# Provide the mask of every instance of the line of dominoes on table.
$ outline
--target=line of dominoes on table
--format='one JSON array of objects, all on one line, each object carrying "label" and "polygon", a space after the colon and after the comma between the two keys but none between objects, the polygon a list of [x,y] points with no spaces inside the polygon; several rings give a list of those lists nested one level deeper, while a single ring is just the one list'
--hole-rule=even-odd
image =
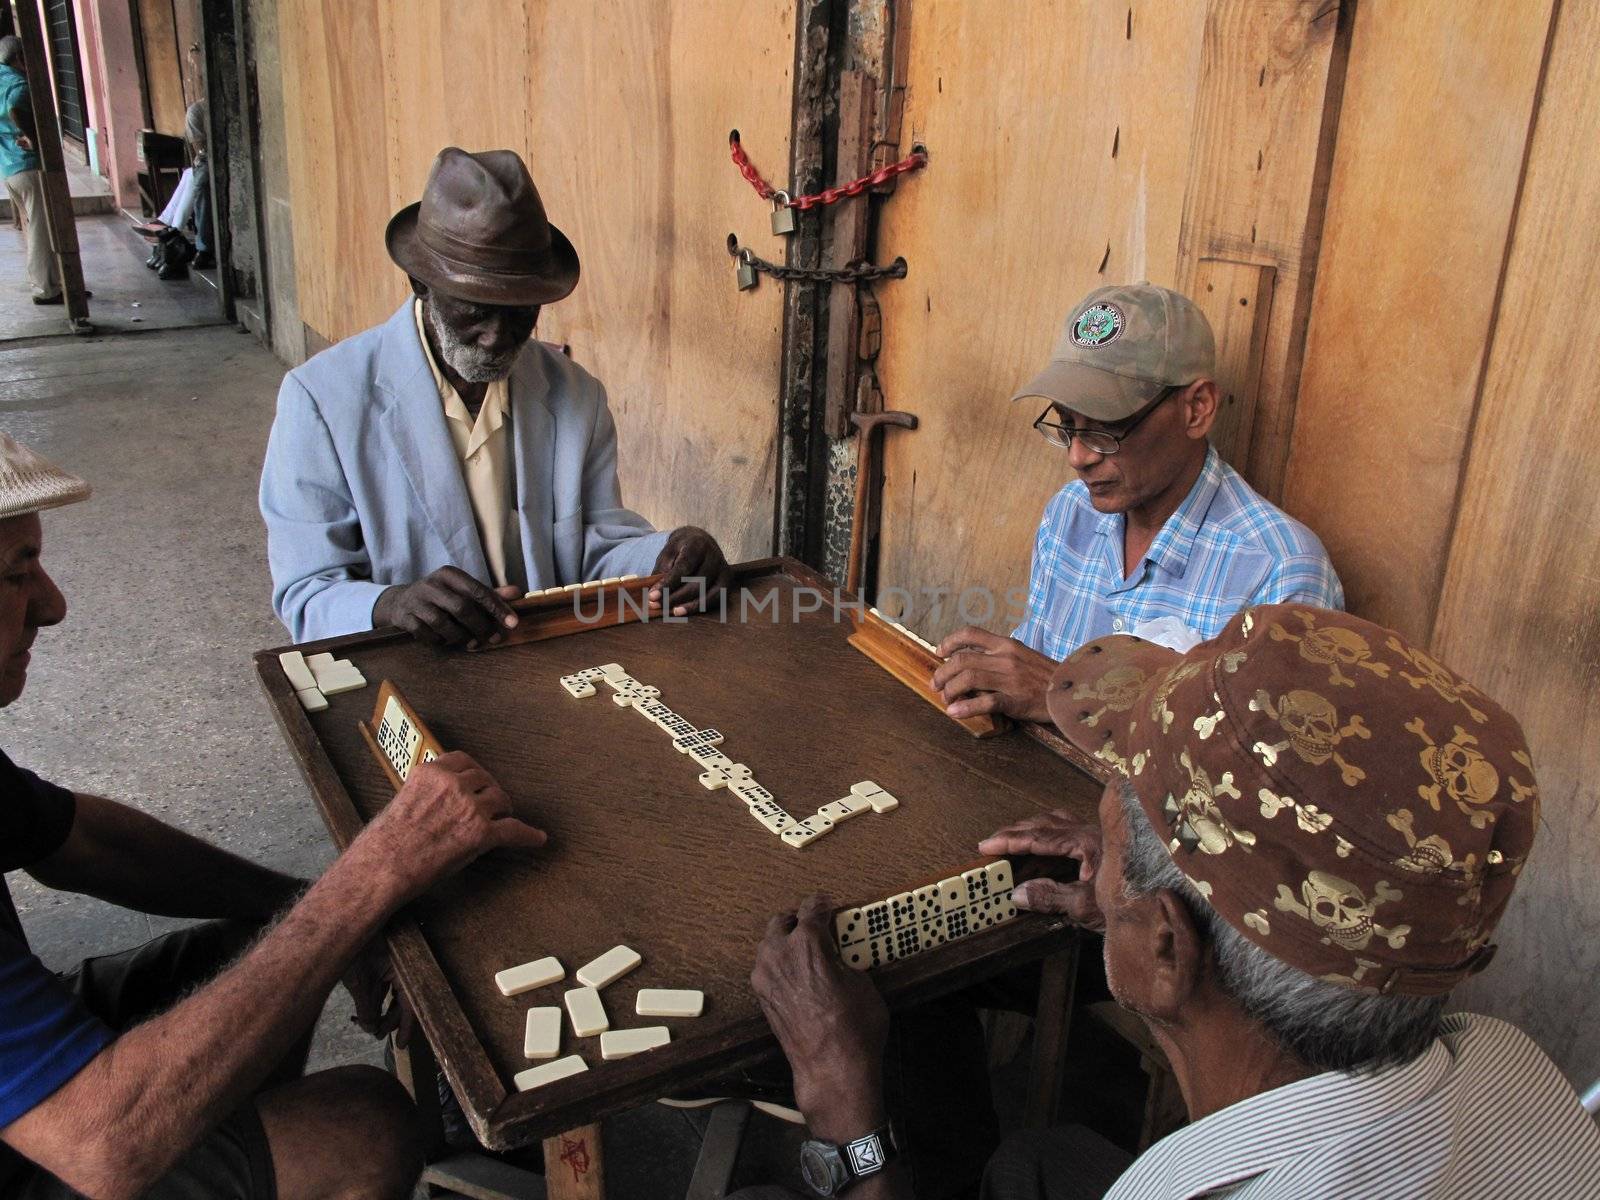
[{"label": "line of dominoes on table", "polygon": [[597,695],[597,686],[602,683],[612,689],[612,702],[620,707],[631,708],[670,736],[673,747],[700,767],[699,783],[708,790],[727,789],[744,802],[749,812],[758,822],[792,848],[804,848],[842,823],[867,812],[886,813],[898,807],[898,799],[870,779],[853,785],[848,795],[823,805],[815,814],[801,821],[785,811],[772,792],[757,782],[748,766],[734,761],[719,749],[725,738],[714,728],[699,728],[661,701],[661,689],[641,682],[628,674],[620,664],[610,663],[560,677],[560,685],[574,698],[584,699]]},{"label": "line of dominoes on table", "polygon": [[1010,862],[1002,858],[870,904],[838,910],[834,917],[835,938],[845,965],[862,971],[902,959],[1015,918],[1018,912],[1011,897],[1014,880]]}]

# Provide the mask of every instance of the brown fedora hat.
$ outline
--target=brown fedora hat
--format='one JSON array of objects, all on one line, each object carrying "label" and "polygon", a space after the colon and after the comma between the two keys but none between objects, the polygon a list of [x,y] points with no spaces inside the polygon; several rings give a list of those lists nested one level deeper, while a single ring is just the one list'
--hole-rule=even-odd
[{"label": "brown fedora hat", "polygon": [[472,154],[449,146],[436,157],[421,200],[399,211],[391,220],[384,235],[391,258],[410,275],[454,297],[486,304],[528,306],[554,302],[572,293],[579,278],[579,258],[569,239],[549,222],[537,190],[519,154],[507,149]]}]

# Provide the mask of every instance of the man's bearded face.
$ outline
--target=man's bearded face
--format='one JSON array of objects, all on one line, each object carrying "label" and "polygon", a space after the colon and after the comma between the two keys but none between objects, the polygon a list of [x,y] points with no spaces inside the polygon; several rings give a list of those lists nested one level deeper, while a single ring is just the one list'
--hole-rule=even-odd
[{"label": "man's bearded face", "polygon": [[489,383],[508,376],[522,347],[531,336],[540,311],[539,306],[519,307],[489,305],[450,297],[436,290],[429,292],[424,301],[424,318],[446,365],[462,380],[473,383]]}]

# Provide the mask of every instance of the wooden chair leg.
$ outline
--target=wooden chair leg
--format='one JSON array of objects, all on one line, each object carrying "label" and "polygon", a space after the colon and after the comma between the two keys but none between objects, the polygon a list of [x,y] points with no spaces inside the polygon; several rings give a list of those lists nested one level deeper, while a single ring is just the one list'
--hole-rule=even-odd
[{"label": "wooden chair leg", "polygon": [[1044,959],[1041,965],[1041,981],[1035,1018],[1034,1049],[1029,1078],[1024,1123],[1027,1129],[1046,1129],[1057,1120],[1078,963],[1079,941],[1075,938],[1068,947]]},{"label": "wooden chair leg", "polygon": [[549,1200],[602,1200],[604,1193],[604,1173],[600,1124],[592,1124],[546,1139],[543,1144],[545,1167],[546,1194]]},{"label": "wooden chair leg", "polygon": [[410,1094],[417,1108],[425,1139],[423,1148],[425,1161],[431,1162],[438,1157],[444,1147],[444,1126],[437,1081],[438,1067],[431,1048],[419,1028],[414,1031],[408,1047],[402,1048],[391,1043],[395,1075]]},{"label": "wooden chair leg", "polygon": [[742,1101],[729,1101],[715,1106],[711,1111],[692,1177],[684,1200],[723,1200],[734,1171],[743,1136],[751,1111],[751,1105]]}]

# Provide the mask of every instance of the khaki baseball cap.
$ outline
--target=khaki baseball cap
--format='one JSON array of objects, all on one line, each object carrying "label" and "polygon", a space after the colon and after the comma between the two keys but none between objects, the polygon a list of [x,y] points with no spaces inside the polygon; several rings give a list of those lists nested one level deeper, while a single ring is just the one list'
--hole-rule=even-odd
[{"label": "khaki baseball cap", "polygon": [[1048,365],[1011,399],[1041,397],[1094,421],[1116,422],[1134,415],[1167,387],[1183,386],[1213,375],[1215,354],[1213,333],[1203,312],[1184,295],[1146,282],[1095,289],[1069,315]]}]

